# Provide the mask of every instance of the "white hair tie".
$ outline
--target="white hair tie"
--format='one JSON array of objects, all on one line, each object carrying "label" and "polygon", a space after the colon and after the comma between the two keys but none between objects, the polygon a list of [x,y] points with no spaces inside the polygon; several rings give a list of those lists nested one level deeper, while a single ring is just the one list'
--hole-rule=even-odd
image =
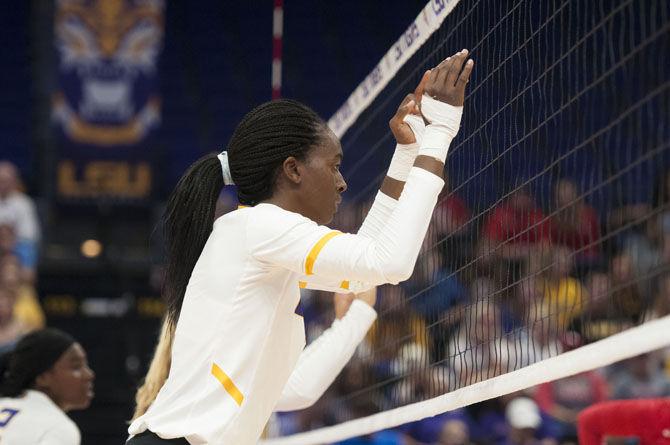
[{"label": "white hair tie", "polygon": [[229,164],[227,151],[224,150],[219,154],[217,156],[221,163],[224,185],[234,185],[231,173]]}]

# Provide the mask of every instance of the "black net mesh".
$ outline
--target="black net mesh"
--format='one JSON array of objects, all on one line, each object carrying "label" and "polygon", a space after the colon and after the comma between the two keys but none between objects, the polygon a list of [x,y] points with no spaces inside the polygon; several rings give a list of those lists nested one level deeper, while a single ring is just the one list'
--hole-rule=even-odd
[{"label": "black net mesh", "polygon": [[[294,417],[296,431],[349,420],[433,397],[514,370],[670,313],[670,223],[668,166],[670,158],[670,2],[663,0],[559,0],[525,1],[480,0],[461,2],[341,139],[345,153],[344,172],[349,185],[345,206],[333,226],[354,232],[360,224],[385,173],[395,144],[387,123],[404,96],[413,90],[425,70],[462,48],[469,48],[476,64],[467,95],[462,127],[450,150],[446,168],[448,178],[412,278],[402,285],[379,287],[377,305],[379,318],[355,357],[317,406]],[[328,296],[305,294],[308,337],[313,338],[332,321]]]}]

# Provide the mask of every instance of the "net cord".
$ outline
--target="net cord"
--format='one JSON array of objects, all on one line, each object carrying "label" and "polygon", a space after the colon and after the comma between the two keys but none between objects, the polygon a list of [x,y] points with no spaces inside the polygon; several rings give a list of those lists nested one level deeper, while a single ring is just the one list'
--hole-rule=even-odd
[{"label": "net cord", "polygon": [[335,425],[289,436],[258,442],[263,445],[311,445],[326,444],[391,428],[525,389],[547,382],[571,376],[666,347],[670,345],[670,316],[665,316],[571,351],[544,360],[517,370],[473,384],[431,399]]},{"label": "net cord", "polygon": [[461,0],[430,0],[412,23],[389,50],[338,110],[328,121],[328,125],[338,138],[341,138],[363,112],[386,86],[400,69],[437,29]]}]

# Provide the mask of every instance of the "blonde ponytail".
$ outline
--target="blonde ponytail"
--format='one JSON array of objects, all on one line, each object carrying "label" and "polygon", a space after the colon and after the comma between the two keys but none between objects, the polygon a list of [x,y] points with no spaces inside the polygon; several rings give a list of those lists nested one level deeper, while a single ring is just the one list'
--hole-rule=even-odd
[{"label": "blonde ponytail", "polygon": [[143,384],[138,390],[135,397],[136,403],[136,407],[132,421],[141,416],[145,413],[156,398],[158,393],[167,379],[169,373],[171,362],[171,354],[175,331],[175,324],[170,322],[167,317],[163,322],[158,343],[148,371]]}]

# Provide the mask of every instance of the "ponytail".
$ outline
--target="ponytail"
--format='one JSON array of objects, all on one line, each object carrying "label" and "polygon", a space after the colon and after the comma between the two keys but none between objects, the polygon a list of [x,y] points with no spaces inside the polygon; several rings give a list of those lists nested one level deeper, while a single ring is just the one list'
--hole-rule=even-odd
[{"label": "ponytail", "polygon": [[212,230],[215,214],[216,203],[223,186],[223,181],[221,165],[215,154],[209,154],[196,161],[181,178],[169,199],[164,219],[164,231],[167,253],[166,278],[162,293],[167,305],[167,319],[170,324],[176,325],[178,319],[187,285],[196,263]]},{"label": "ponytail", "polygon": [[136,393],[136,408],[132,420],[144,414],[153,402],[168,376],[170,368],[172,346],[176,327],[189,279],[213,227],[217,199],[224,184],[220,162],[215,154],[209,154],[196,161],[180,179],[168,201],[164,219],[164,232],[167,254],[165,280],[163,294],[167,307],[167,312],[156,349],[143,384]]},{"label": "ponytail", "polygon": [[167,379],[170,370],[172,346],[176,327],[175,324],[169,322],[166,317],[163,323],[158,343],[148,371],[143,384],[138,390],[135,397],[136,403],[136,407],[132,421],[141,416],[145,413],[156,398],[158,393]]}]

